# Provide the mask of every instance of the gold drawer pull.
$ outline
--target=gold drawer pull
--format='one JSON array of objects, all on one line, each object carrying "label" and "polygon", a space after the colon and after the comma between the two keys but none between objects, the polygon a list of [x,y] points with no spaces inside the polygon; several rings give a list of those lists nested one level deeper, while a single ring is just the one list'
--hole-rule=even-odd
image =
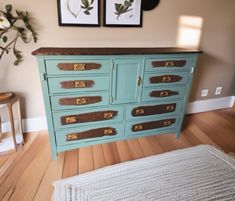
[{"label": "gold drawer pull", "polygon": [[75,88],[82,88],[86,87],[86,82],[84,81],[75,81],[74,84]]},{"label": "gold drawer pull", "polygon": [[172,79],[168,76],[164,76],[162,79],[163,82],[170,82],[171,80]]},{"label": "gold drawer pull", "polygon": [[136,109],[135,113],[136,115],[140,114],[144,114],[144,109]]},{"label": "gold drawer pull", "polygon": [[109,119],[113,118],[113,114],[110,112],[106,112],[108,113],[104,113],[104,117],[105,119]]},{"label": "gold drawer pull", "polygon": [[166,107],[166,111],[173,111],[175,109],[173,105],[169,105]]},{"label": "gold drawer pull", "polygon": [[73,117],[66,117],[65,122],[68,123],[73,123],[77,121],[76,116],[71,116]]},{"label": "gold drawer pull", "polygon": [[67,137],[67,141],[70,141],[78,139],[80,137],[75,133],[71,133],[73,134],[68,134]]},{"label": "gold drawer pull", "polygon": [[162,91],[160,94],[161,98],[163,96],[168,96],[169,93],[166,91]]},{"label": "gold drawer pull", "polygon": [[165,63],[165,67],[173,67],[174,66],[174,62],[172,61],[166,61]]},{"label": "gold drawer pull", "polygon": [[135,125],[134,127],[134,131],[138,131],[143,129],[143,125]]},{"label": "gold drawer pull", "polygon": [[171,125],[171,121],[167,120],[168,121],[164,121],[163,124],[164,126],[168,126]]},{"label": "gold drawer pull", "polygon": [[86,104],[87,103],[87,99],[85,98],[77,98],[76,100],[76,104],[79,105]]},{"label": "gold drawer pull", "polygon": [[109,135],[113,134],[113,129],[105,129],[104,131],[104,135]]},{"label": "gold drawer pull", "polygon": [[78,71],[83,70],[85,70],[85,64],[74,64],[73,67],[73,69]]}]

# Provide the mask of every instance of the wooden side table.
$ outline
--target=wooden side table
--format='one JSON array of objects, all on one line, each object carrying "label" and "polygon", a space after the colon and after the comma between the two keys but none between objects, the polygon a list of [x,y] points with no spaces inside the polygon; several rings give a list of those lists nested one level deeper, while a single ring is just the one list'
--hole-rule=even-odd
[{"label": "wooden side table", "polygon": [[[0,106],[6,106],[8,110],[8,114],[10,122],[11,132],[13,139],[13,140],[15,151],[17,151],[17,147],[16,132],[14,120],[13,109],[13,105],[16,104],[17,104],[18,113],[19,125],[19,131],[22,136],[22,142],[24,145],[24,141],[22,127],[22,120],[20,106],[20,97],[17,95],[13,93],[0,93]],[[1,123],[1,114],[0,116],[0,143],[1,141],[2,134]]]}]

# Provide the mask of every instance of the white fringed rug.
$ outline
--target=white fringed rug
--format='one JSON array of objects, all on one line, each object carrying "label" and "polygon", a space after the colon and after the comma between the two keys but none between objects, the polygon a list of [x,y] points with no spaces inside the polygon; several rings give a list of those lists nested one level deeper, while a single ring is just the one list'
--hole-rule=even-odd
[{"label": "white fringed rug", "polygon": [[107,167],[87,173],[62,180],[55,181],[53,184],[55,188],[52,200],[55,201],[226,201],[235,201],[235,159],[231,157],[214,147],[209,145],[200,145],[195,147],[184,149],[174,151],[137,160],[123,163]]}]

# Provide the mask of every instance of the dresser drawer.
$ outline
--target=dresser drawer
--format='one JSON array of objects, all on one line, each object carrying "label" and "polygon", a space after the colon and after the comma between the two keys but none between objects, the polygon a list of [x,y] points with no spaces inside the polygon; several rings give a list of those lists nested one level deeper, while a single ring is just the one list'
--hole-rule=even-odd
[{"label": "dresser drawer", "polygon": [[142,101],[146,101],[163,100],[168,100],[178,98],[183,98],[185,93],[185,86],[179,86],[171,87],[166,86],[162,87],[146,88],[143,88],[142,97]]},{"label": "dresser drawer", "polygon": [[77,74],[83,75],[81,74],[91,74],[104,73],[108,74],[110,70],[110,61],[108,60],[102,60],[98,59],[90,60],[83,59],[85,60],[64,60],[60,59],[62,60],[46,60],[46,70],[48,75],[63,74],[68,74],[72,75]]},{"label": "dresser drawer", "polygon": [[129,122],[126,124],[125,129],[125,134],[128,135],[143,134],[149,132],[149,131],[153,133],[164,129],[171,129],[175,128],[178,124],[179,122],[179,118],[175,117],[170,117],[166,118],[163,118],[155,120],[141,121]]},{"label": "dresser drawer", "polygon": [[146,73],[144,76],[143,86],[146,87],[157,86],[168,85],[183,84],[187,83],[188,79],[188,72],[182,72],[178,73],[172,72],[166,73],[167,72],[163,73],[157,73],[153,75],[152,73]]},{"label": "dresser drawer", "polygon": [[122,121],[123,119],[123,107],[101,107],[103,108],[91,109],[82,109],[78,110],[66,111],[55,112],[53,113],[54,127],[57,129],[72,127],[80,125],[85,125],[89,124],[100,123],[118,121]]},{"label": "dresser drawer", "polygon": [[162,116],[179,114],[182,107],[182,101],[163,101],[165,102],[160,102],[156,103],[156,102],[150,104],[132,105],[128,105],[126,108],[126,120],[133,120],[142,118],[153,117],[153,118],[158,117],[162,117]]},{"label": "dresser drawer", "polygon": [[174,55],[168,55],[163,57],[159,57],[148,59],[146,59],[145,67],[145,71],[150,71],[167,70],[171,70],[175,69],[180,70],[191,70],[195,65],[195,59],[194,59],[191,57],[185,57]]},{"label": "dresser drawer", "polygon": [[97,90],[109,90],[110,80],[109,81],[109,76],[87,76],[83,77],[79,76],[80,77],[75,76],[77,77],[73,77],[49,78],[48,81],[49,89],[50,93],[55,93],[74,92],[94,91]]},{"label": "dresser drawer", "polygon": [[99,140],[101,141],[105,139],[110,139],[119,137],[124,135],[124,128],[122,124],[108,124],[106,123],[101,125],[87,126],[80,127],[57,131],[56,134],[56,138],[58,145],[64,145],[75,144],[79,142],[86,142]]},{"label": "dresser drawer", "polygon": [[87,93],[80,93],[72,95],[63,95],[51,96],[51,104],[52,110],[70,109],[74,109],[78,108],[87,107],[97,106],[108,105],[109,103],[109,92],[95,92],[91,93],[85,92]]}]

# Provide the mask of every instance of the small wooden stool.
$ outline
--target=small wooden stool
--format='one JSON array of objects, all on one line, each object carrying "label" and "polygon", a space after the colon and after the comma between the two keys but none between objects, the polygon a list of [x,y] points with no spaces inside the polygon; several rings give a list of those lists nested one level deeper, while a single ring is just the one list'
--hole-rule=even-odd
[{"label": "small wooden stool", "polygon": [[[18,111],[19,125],[19,131],[22,136],[22,142],[24,145],[24,141],[22,127],[22,120],[20,106],[20,97],[17,95],[13,93],[0,93],[0,106],[7,106],[8,110],[9,120],[10,120],[11,132],[13,139],[13,140],[15,151],[17,151],[16,131],[15,128],[13,112],[13,106],[16,102],[17,104]],[[0,143],[1,141],[2,136],[1,119],[1,115],[0,117]]]}]

